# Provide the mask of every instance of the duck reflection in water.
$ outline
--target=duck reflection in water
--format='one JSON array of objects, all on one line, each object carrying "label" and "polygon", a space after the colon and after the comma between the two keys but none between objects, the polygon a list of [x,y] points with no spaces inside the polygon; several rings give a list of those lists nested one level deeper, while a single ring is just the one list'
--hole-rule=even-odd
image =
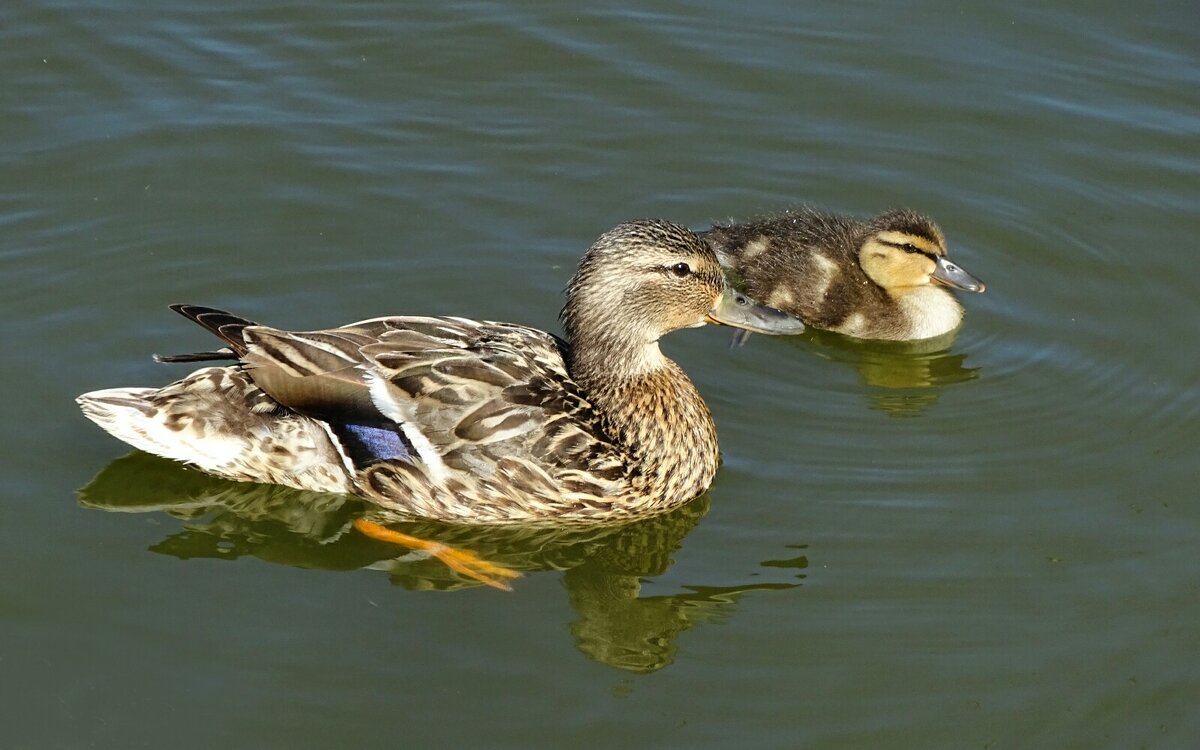
[{"label": "duck reflection in water", "polygon": [[864,386],[870,407],[898,417],[919,415],[936,403],[943,388],[952,384],[963,383],[980,377],[980,368],[966,366],[967,353],[951,350],[958,332],[952,331],[939,337],[915,341],[887,341],[858,339],[827,331],[811,329],[803,334],[792,337],[786,342],[824,359],[844,364],[856,370]]},{"label": "duck reflection in water", "polygon": [[[725,587],[692,586],[684,593],[641,598],[642,580],[665,574],[684,538],[709,509],[706,495],[670,512],[619,526],[472,526],[417,520],[402,524],[388,517],[390,527],[449,545],[470,547],[488,558],[521,571],[560,570],[576,619],[569,627],[579,650],[595,661],[632,672],[652,672],[671,664],[677,650],[676,637],[685,630],[730,614],[741,596],[754,590],[784,590],[799,587],[807,559],[762,562],[764,568],[792,568],[783,580]],[[394,584],[413,591],[448,591],[477,588],[484,584],[458,576],[433,557],[410,553],[395,558],[395,546],[349,532],[355,519],[373,510],[354,496],[300,491],[276,485],[234,483],[214,478],[147,454],[134,453],[113,462],[79,492],[82,506],[112,512],[162,512],[184,521],[184,528],[152,546],[151,551],[180,558],[236,559],[245,556],[296,567],[336,570],[374,569],[387,573]]]}]

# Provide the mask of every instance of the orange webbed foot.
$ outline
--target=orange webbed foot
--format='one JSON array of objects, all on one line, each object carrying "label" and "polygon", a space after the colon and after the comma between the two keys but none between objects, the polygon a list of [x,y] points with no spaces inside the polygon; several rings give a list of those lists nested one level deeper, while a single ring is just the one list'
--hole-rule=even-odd
[{"label": "orange webbed foot", "polygon": [[470,551],[451,547],[438,542],[423,539],[390,529],[380,524],[360,518],[355,520],[353,525],[360,533],[377,540],[396,544],[431,555],[458,573],[492,587],[507,591],[512,590],[509,580],[519,577],[521,573],[505,566],[482,559]]}]

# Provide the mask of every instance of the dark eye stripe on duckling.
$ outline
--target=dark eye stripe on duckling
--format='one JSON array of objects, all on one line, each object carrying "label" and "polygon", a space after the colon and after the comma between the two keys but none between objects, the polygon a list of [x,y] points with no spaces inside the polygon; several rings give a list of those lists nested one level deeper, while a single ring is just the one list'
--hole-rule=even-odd
[{"label": "dark eye stripe on duckling", "polygon": [[881,244],[899,249],[907,253],[914,254],[921,254],[933,261],[936,262],[938,257],[935,253],[918,247],[909,242],[901,243],[877,238],[877,242]]}]

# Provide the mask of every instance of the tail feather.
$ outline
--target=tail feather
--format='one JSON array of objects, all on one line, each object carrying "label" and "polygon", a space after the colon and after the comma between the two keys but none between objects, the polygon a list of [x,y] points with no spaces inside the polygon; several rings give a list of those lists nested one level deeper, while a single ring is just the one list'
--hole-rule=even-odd
[{"label": "tail feather", "polygon": [[238,357],[242,356],[248,351],[241,332],[247,327],[256,325],[254,322],[215,308],[185,304],[171,304],[170,309],[191,320],[226,342]]},{"label": "tail feather", "polygon": [[353,492],[353,467],[339,440],[325,423],[280,408],[237,367],[204,368],[162,389],[140,388],[116,388],[85,393],[76,399],[85,416],[113,436],[145,452],[194,465],[207,473],[233,480],[280,484],[300,489],[328,492]]},{"label": "tail feather", "polygon": [[191,463],[207,471],[224,475],[219,469],[232,457],[229,442],[214,440],[198,440],[185,429],[179,429],[178,423],[154,398],[159,394],[155,389],[130,387],[101,390],[82,394],[76,400],[84,415],[110,434],[140,450],[169,459]]},{"label": "tail feather", "polygon": [[207,361],[223,361],[234,360],[239,357],[229,348],[223,348],[218,350],[206,352],[199,352],[171,355],[153,354],[153,360],[158,363],[191,363]]}]

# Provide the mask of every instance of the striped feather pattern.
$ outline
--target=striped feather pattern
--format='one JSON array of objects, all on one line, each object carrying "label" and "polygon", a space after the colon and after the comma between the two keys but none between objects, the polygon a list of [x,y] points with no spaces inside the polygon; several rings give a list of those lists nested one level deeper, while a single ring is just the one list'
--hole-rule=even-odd
[{"label": "striped feather pattern", "polygon": [[[521,325],[446,317],[384,317],[327,330],[291,332],[263,326],[213,308],[178,304],[172,308],[221,338],[241,364],[202,369],[162,389],[116,389],[85,394],[78,399],[86,415],[115,436],[149,452],[187,462],[222,477],[334,492],[356,492],[391,511],[441,520],[493,523],[537,521],[620,521],[680,505],[703,492],[714,478],[719,456],[711,414],[688,377],[658,350],[657,338],[679,328],[703,325],[724,293],[717,257],[698,237],[678,225],[652,220],[621,225],[602,236],[588,251],[570,285],[562,319],[571,343]],[[354,435],[383,435],[380,450],[350,442]],[[182,357],[208,359],[219,352]]]}]

